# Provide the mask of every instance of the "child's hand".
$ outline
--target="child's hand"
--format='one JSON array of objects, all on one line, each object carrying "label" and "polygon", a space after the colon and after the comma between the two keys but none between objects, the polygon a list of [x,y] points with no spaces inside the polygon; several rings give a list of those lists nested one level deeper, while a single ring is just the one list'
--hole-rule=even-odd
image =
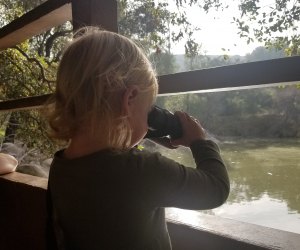
[{"label": "child's hand", "polygon": [[171,140],[172,145],[176,146],[180,145],[189,147],[193,141],[198,140],[203,140],[206,138],[205,131],[198,120],[188,115],[187,113],[179,111],[176,111],[175,114],[179,119],[181,123],[183,132],[183,134],[181,138],[175,140]]}]

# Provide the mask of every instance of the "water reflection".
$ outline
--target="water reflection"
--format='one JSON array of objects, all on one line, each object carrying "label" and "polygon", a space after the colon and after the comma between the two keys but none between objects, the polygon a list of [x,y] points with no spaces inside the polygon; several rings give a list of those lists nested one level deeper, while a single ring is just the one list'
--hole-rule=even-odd
[{"label": "water reflection", "polygon": [[232,187],[228,203],[235,203],[245,201],[251,201],[261,199],[266,194],[271,198],[285,202],[290,212],[295,211],[300,214],[300,165],[299,156],[300,150],[297,146],[298,140],[255,140],[247,141],[243,140],[228,144],[225,143],[221,145],[224,159],[225,159],[229,170]]},{"label": "water reflection", "polygon": [[[231,184],[231,192],[229,197],[227,203],[219,208],[202,212],[215,215],[283,230],[300,233],[300,166],[299,155],[300,157],[299,139],[285,140],[281,139],[271,140],[235,140],[224,141],[220,144],[222,155],[226,162],[229,172]],[[180,162],[189,166],[194,167],[191,153],[186,148],[180,148],[175,151],[160,147],[159,150],[163,154]],[[178,210],[178,216],[183,216],[184,210]],[[176,210],[172,210],[173,215]],[[152,148],[154,151],[158,148]]]},{"label": "water reflection", "polygon": [[271,198],[268,194],[264,194],[258,199],[251,201],[236,203],[227,203],[220,207],[209,211],[209,214],[237,220],[254,224],[297,233],[300,233],[300,215],[295,210],[292,214],[289,210],[286,203],[281,200]]}]

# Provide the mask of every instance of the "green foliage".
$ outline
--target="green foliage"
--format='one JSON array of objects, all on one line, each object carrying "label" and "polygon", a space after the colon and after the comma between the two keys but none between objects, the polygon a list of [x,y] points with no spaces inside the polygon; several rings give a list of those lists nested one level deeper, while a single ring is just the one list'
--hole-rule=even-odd
[{"label": "green foliage", "polygon": [[[66,23],[58,27],[53,28],[18,45],[0,52],[0,63],[1,67],[0,74],[0,100],[8,100],[51,93],[54,91],[57,66],[63,44],[69,38],[65,35],[72,31],[70,23]],[[41,149],[43,151],[48,152],[55,146],[48,138],[46,133],[44,121],[37,111],[23,111],[2,115],[1,122],[1,130],[5,132],[3,140],[8,141],[20,140],[26,142],[27,146]],[[6,0],[0,0],[1,22],[2,25],[6,24],[40,4],[42,0],[36,0],[32,1],[26,0],[21,1],[17,0],[10,1]]]},{"label": "green foliage", "polygon": [[153,63],[154,68],[155,68],[158,75],[162,75],[176,73],[177,71],[177,67],[174,55],[171,54],[167,52],[168,53],[152,53],[149,57],[150,61],[154,62]]},{"label": "green foliage", "polygon": [[[187,39],[186,48],[187,53],[193,54],[197,47],[198,46],[193,37],[194,31],[198,29],[188,21],[187,13],[185,12],[185,8],[179,8],[175,11],[170,11],[170,2],[165,0],[161,1],[145,0],[118,0],[119,12],[119,32],[124,35],[138,41],[150,54],[157,51],[165,53],[170,51],[170,42],[177,42],[185,38]],[[176,31],[174,31],[174,27],[176,27]]]},{"label": "green foliage", "polygon": [[147,45],[153,48],[163,45],[165,39],[161,36],[168,31],[165,23],[170,23],[171,13],[166,10],[167,3],[158,3],[157,5],[152,1],[134,1],[120,0],[119,3],[119,29],[120,33],[125,35],[136,39],[143,44],[151,43]]},{"label": "green foliage", "polygon": [[299,117],[300,109],[300,89],[296,88],[296,85],[284,85],[284,88],[274,87],[243,90],[203,93],[185,94],[165,96],[160,96],[157,101],[157,105],[164,107],[172,111],[181,110],[186,112],[199,119],[207,130],[217,136],[222,136],[265,137],[300,137]]},{"label": "green foliage", "polygon": [[240,37],[245,37],[249,43],[254,41],[254,39],[264,43],[267,47],[273,47],[279,49],[285,49],[286,54],[290,56],[300,54],[299,44],[300,45],[299,25],[300,15],[300,2],[292,0],[277,0],[268,5],[264,5],[264,1],[260,0],[246,0],[240,2],[239,6],[240,12],[240,17],[233,17],[233,20],[239,28],[239,33]]},{"label": "green foliage", "polygon": [[[300,107],[300,90],[299,83],[291,86],[282,84],[276,87],[231,91],[204,93],[185,94],[165,96],[160,96],[157,101],[157,105],[164,107],[172,111],[183,110],[198,118],[207,129],[214,134],[221,136],[265,137],[300,137],[299,119]],[[284,52],[273,49],[267,49],[263,47],[257,47],[252,53],[243,57],[239,56],[231,57],[226,61],[220,56],[211,56],[199,55],[194,58],[193,65],[189,62],[190,58],[185,57],[186,60],[183,71],[194,69],[200,69],[231,64],[270,59],[276,58],[284,56]],[[180,57],[176,56],[178,62]]]},{"label": "green foliage", "polygon": [[[266,47],[274,48],[280,50],[285,50],[286,55],[291,56],[300,54],[300,36],[299,32],[300,14],[300,1],[290,0],[275,0],[267,2],[263,0],[240,0],[234,2],[238,4],[239,11],[239,15],[235,16],[232,16],[233,23],[235,23],[239,31],[238,33],[240,37],[246,39],[248,44],[256,41],[263,42]],[[226,9],[230,5],[230,1],[224,0],[176,0],[177,5],[180,7],[184,5],[196,6],[207,12],[213,9],[219,11]]]},{"label": "green foliage", "polygon": [[50,156],[54,151],[58,149],[58,145],[48,137],[47,132],[47,126],[45,120],[41,118],[41,113],[37,110],[32,110],[28,111],[17,111],[11,114],[16,119],[17,125],[14,131],[14,136],[15,140],[20,141],[26,143],[26,146],[31,149],[33,148],[38,149],[44,154]]}]

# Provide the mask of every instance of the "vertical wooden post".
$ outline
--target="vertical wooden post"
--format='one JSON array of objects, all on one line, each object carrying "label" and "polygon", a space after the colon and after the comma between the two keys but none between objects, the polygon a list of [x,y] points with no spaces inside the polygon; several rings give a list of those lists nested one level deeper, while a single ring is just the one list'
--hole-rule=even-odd
[{"label": "vertical wooden post", "polygon": [[86,26],[100,26],[105,29],[114,32],[118,32],[117,13],[117,0],[72,0],[72,9],[73,29],[74,31],[81,27]]}]

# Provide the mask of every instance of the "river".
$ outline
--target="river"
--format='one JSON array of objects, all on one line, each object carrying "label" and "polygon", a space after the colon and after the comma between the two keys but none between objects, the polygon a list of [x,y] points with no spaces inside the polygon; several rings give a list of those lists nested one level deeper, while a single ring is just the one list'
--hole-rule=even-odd
[{"label": "river", "polygon": [[[226,163],[230,178],[231,188],[231,192],[226,203],[218,208],[210,210],[200,211],[200,213],[210,214],[222,217],[255,224],[300,234],[300,139],[225,139],[219,142],[223,158]],[[191,154],[188,149],[182,147],[175,150],[169,150],[160,146],[159,151],[163,154],[188,166],[195,167]],[[167,212],[178,217],[187,218],[187,211],[178,209],[169,209]]]}]

